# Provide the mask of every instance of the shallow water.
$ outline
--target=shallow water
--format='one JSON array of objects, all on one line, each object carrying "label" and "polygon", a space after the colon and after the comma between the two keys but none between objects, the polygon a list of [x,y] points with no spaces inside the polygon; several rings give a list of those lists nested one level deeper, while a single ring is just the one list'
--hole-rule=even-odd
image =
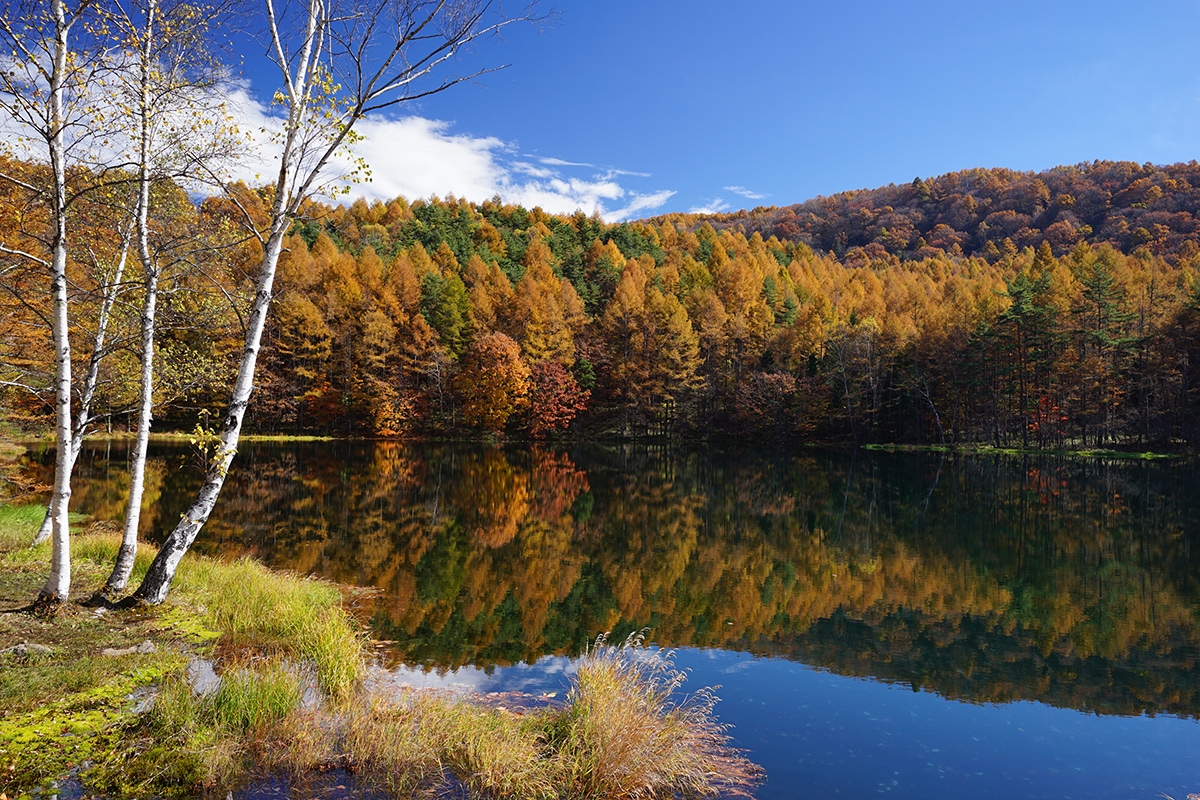
[{"label": "shallow water", "polygon": [[[198,550],[220,555],[252,554],[272,565],[380,589],[364,610],[380,639],[392,640],[385,659],[402,681],[492,691],[562,692],[581,647],[602,630],[618,636],[645,627],[692,672],[691,686],[722,684],[718,714],[769,775],[758,797],[830,796],[1147,798],[1200,791],[1200,571],[1200,494],[1192,462],[1125,463],[1100,460],[620,447],[563,451],[355,443],[245,445]],[[159,448],[151,465],[144,534],[155,539],[182,510],[199,478],[187,447]],[[120,447],[88,449],[75,499],[80,510],[117,518],[126,481]]]}]

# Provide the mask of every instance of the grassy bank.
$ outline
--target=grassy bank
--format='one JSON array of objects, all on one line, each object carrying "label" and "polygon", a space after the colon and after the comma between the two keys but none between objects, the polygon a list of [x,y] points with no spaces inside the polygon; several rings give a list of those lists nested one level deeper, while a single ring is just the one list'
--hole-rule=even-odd
[{"label": "grassy bank", "polygon": [[[0,670],[0,790],[12,796],[41,787],[67,773],[112,794],[191,792],[237,770],[203,756],[203,749],[223,738],[225,712],[212,712],[213,699],[198,710],[200,724],[171,738],[164,751],[162,703],[150,714],[135,713],[148,697],[148,688],[183,682],[189,660],[198,657],[214,659],[226,669],[254,674],[273,665],[302,664],[323,693],[333,698],[349,697],[361,677],[364,662],[361,635],[342,607],[342,593],[329,584],[272,572],[247,559],[230,564],[190,557],[182,563],[170,601],[159,607],[124,610],[88,609],[79,603],[108,576],[120,539],[112,523],[77,524],[72,541],[74,600],[52,616],[0,613]],[[0,507],[0,609],[13,609],[28,603],[38,591],[49,559],[49,545],[27,547],[44,511],[39,507]],[[133,584],[141,579],[152,551],[143,547],[134,570]]]},{"label": "grassy bank", "polygon": [[[65,778],[79,781],[87,791],[114,797],[225,795],[226,790],[271,774],[301,785],[314,775],[351,773],[358,787],[403,797],[459,784],[479,796],[525,798],[707,797],[748,791],[757,778],[757,768],[732,748],[704,690],[683,706],[671,699],[683,677],[663,654],[630,642],[619,648],[600,643],[584,659],[565,703],[515,712],[462,697],[424,691],[384,690],[370,678],[370,643],[345,609],[343,592],[331,584],[271,571],[250,559],[227,563],[187,556],[167,603],[154,608],[91,610],[74,601],[52,616],[0,613],[0,791],[14,798],[38,792]],[[0,507],[0,610],[20,607],[37,594],[49,556],[48,546],[27,548],[43,512],[39,507]],[[120,541],[114,525],[78,522],[72,548],[79,601],[106,578]],[[220,679],[207,687],[195,681],[196,658],[212,664]],[[139,558],[132,581],[139,581],[149,561],[148,547]]]},{"label": "grassy bank", "polygon": [[1065,456],[1130,460],[1148,460],[1169,459],[1185,457],[1177,453],[1150,452],[1104,449],[1049,449],[1006,447],[997,447],[985,445],[918,445],[896,444],[866,444],[861,447],[869,451],[890,452],[923,452],[950,453],[968,455],[1020,455],[1043,456]]}]

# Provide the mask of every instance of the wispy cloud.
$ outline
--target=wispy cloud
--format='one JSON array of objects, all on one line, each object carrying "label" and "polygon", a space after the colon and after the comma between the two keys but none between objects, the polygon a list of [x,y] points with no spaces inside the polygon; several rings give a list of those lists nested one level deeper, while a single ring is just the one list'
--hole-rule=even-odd
[{"label": "wispy cloud", "polygon": [[703,205],[689,209],[689,213],[696,214],[714,214],[721,213],[730,209],[730,204],[720,198],[713,198],[704,202]]},{"label": "wispy cloud", "polygon": [[595,165],[584,162],[574,162],[552,157],[543,157],[538,159],[540,163],[550,166],[575,167],[592,167]]},{"label": "wispy cloud", "polygon": [[[338,200],[389,200],[400,196],[410,200],[450,195],[479,202],[495,197],[529,207],[539,206],[550,213],[597,213],[608,222],[617,222],[658,209],[676,194],[674,190],[636,187],[637,180],[648,178],[647,174],[554,157],[522,155],[516,146],[499,138],[456,133],[452,122],[415,116],[392,118],[381,117],[361,119],[355,129],[364,138],[354,146],[354,154],[368,164],[371,180],[357,183],[345,180],[353,170],[349,159],[330,165],[326,189],[349,188],[346,195],[336,195]],[[279,116],[253,96],[249,84],[235,83],[222,88],[223,97],[244,138],[245,148],[236,161],[223,165],[226,177],[256,185],[271,180],[277,167]],[[29,143],[28,133],[10,121],[0,120],[0,149],[24,158],[39,158],[39,151]],[[195,192],[202,194],[212,190],[197,186]]]},{"label": "wispy cloud", "polygon": [[673,190],[664,190],[648,194],[628,193],[628,203],[622,208],[613,211],[606,215],[606,219],[620,220],[638,216],[644,212],[659,208],[667,202],[670,198],[677,193]]},{"label": "wispy cloud", "polygon": [[659,208],[676,193],[672,190],[639,191],[628,185],[626,178],[649,177],[645,174],[613,169],[598,171],[589,163],[549,157],[537,158],[535,163],[515,155],[512,146],[494,137],[477,137],[453,133],[452,123],[418,117],[363,120],[358,130],[365,138],[355,149],[371,166],[373,182],[351,186],[351,195],[383,200],[401,196],[411,199],[451,194],[479,202],[499,194],[502,199],[529,207],[538,206],[552,213],[595,212],[612,223]]},{"label": "wispy cloud", "polygon": [[624,176],[629,177],[650,177],[651,173],[611,168],[604,173],[605,176],[610,177]]},{"label": "wispy cloud", "polygon": [[756,192],[741,186],[725,186],[724,190],[752,200],[764,199],[766,195]]},{"label": "wispy cloud", "polygon": [[[553,157],[522,156],[514,145],[497,138],[456,133],[451,122],[414,116],[391,118],[369,118],[361,120],[355,130],[364,137],[355,147],[355,155],[364,159],[370,168],[371,181],[349,184],[349,198],[389,200],[398,197],[412,199],[451,195],[479,202],[494,197],[529,207],[539,206],[550,213],[598,213],[606,220],[615,223],[660,207],[676,192],[672,190],[641,191],[630,186],[626,178],[646,178],[647,174],[607,168],[599,170],[590,163]],[[250,130],[272,126],[272,117],[244,91],[237,95],[236,112]],[[255,165],[254,175],[263,174],[265,165]]]}]

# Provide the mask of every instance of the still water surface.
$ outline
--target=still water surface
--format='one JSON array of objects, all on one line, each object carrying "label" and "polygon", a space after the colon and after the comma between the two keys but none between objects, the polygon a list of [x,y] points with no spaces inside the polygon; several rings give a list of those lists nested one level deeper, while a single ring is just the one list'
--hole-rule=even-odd
[{"label": "still water surface", "polygon": [[[1125,798],[1183,797],[1200,790],[1200,502],[1193,462],[1123,463],[1102,460],[823,452],[725,451],[635,447],[552,450],[340,442],[245,445],[197,549],[217,556],[253,555],[273,565],[381,590],[367,610],[377,637],[393,641],[388,662],[406,681],[494,690],[561,691],[582,646],[602,630],[619,636],[643,626],[691,672],[691,686],[721,684],[719,714],[769,776],[760,798],[824,797]],[[180,515],[200,479],[187,446],[158,448],[149,471],[144,534],[154,540]],[[74,500],[79,510],[117,519],[127,481],[119,445],[87,450]]]}]

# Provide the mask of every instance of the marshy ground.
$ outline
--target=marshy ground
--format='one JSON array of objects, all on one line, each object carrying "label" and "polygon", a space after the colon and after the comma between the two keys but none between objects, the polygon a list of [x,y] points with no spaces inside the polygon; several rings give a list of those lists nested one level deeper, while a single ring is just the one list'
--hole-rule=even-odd
[{"label": "marshy ground", "polygon": [[[52,612],[7,611],[0,617],[0,792],[14,798],[52,790],[64,779],[79,791],[112,797],[224,795],[228,790],[253,785],[301,796],[352,784],[357,792],[404,798],[452,790],[479,797],[548,798],[704,797],[748,793],[760,771],[733,747],[713,711],[715,697],[703,688],[680,700],[684,674],[674,668],[668,654],[644,646],[639,638],[615,646],[600,641],[583,657],[571,689],[563,698],[482,698],[390,686],[368,679],[372,644],[348,611],[346,594],[334,585],[268,569],[249,559],[229,563],[189,556],[181,566],[172,595],[163,606],[120,609],[83,605],[107,575],[120,538],[110,524],[81,521],[71,543],[78,597]],[[43,582],[49,547],[28,548],[41,508],[0,506],[0,610],[27,606]],[[194,678],[197,664],[213,663],[220,680],[201,690]],[[150,558],[143,551],[132,579],[138,581]]]}]

